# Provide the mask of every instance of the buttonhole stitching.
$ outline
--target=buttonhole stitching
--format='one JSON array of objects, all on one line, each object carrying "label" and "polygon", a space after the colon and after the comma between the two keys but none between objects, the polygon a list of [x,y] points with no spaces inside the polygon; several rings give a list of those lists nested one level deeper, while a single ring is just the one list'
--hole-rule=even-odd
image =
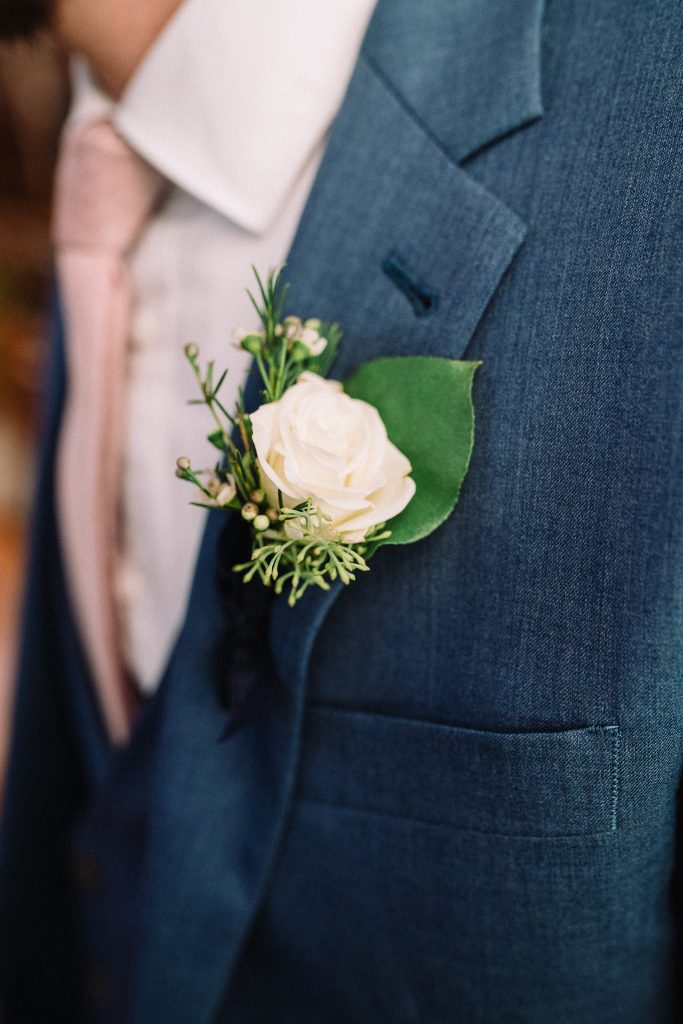
[{"label": "buttonhole stitching", "polygon": [[383,262],[382,269],[387,276],[404,294],[410,301],[416,316],[429,316],[437,309],[439,302],[439,295],[425,283],[420,281],[409,271],[400,257],[396,252],[391,252]]},{"label": "buttonhole stitching", "polygon": [[617,831],[618,805],[619,777],[620,761],[620,729],[613,727],[608,727],[610,733],[612,738],[612,770],[611,793],[611,804],[610,827],[611,831]]}]

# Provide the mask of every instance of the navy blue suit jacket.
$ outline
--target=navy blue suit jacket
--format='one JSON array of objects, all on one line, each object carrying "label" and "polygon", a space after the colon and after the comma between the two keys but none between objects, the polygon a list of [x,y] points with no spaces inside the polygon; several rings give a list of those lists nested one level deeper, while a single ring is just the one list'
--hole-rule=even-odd
[{"label": "navy blue suit jacket", "polygon": [[[125,1017],[141,1024],[318,1024],[451,1024],[660,1024],[681,1018],[676,992],[680,923],[677,796],[683,756],[683,378],[676,175],[680,162],[680,23],[671,0],[380,0],[289,257],[290,311],[342,320],[346,333],[335,373],[341,378],[372,356],[422,353],[484,360],[475,383],[477,434],[472,464],[457,511],[437,533],[410,548],[384,548],[352,588],[310,594],[293,610],[276,601],[266,637],[287,699],[269,705],[226,741],[213,652],[227,612],[215,579],[222,515],[210,515],[186,622],[162,685],[127,752],[112,761],[106,747],[67,601],[56,536],[51,472],[65,379],[58,331],[36,509],[1,864],[2,990],[9,1020],[107,1018],[105,982],[84,1011],[78,994],[83,964],[106,931],[102,968],[126,949]],[[66,865],[83,822],[99,864],[79,863],[80,903]]]}]

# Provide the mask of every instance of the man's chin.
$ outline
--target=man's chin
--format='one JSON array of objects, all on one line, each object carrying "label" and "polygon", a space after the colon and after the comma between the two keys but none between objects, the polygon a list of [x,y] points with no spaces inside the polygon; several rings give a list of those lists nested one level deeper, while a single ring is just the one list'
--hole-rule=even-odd
[{"label": "man's chin", "polygon": [[52,19],[54,0],[0,0],[0,39],[16,39],[29,38],[41,30],[49,28]]}]

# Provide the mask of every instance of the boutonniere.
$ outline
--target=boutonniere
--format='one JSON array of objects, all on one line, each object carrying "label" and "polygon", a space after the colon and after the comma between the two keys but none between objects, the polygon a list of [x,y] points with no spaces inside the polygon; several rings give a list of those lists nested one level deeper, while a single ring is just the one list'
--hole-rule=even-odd
[{"label": "boutonniere", "polygon": [[327,379],[343,335],[339,324],[282,315],[287,288],[280,271],[271,271],[264,283],[257,273],[258,299],[249,293],[260,322],[260,329],[240,336],[238,344],[252,355],[262,382],[262,405],[248,414],[241,391],[233,412],[225,408],[219,395],[227,373],[216,374],[212,361],[203,368],[198,347],[190,343],[184,350],[200,389],[199,403],[207,405],[215,427],[207,438],[220,455],[212,470],[197,470],[185,456],[178,459],[176,473],[199,490],[197,506],[235,511],[251,524],[252,543],[251,558],[233,568],[248,582],[256,577],[294,605],[311,585],[327,590],[336,579],[349,585],[359,572],[368,571],[370,557],[384,544],[409,544],[427,536],[446,520],[455,507],[470,460],[474,437],[472,381],[479,362],[415,356],[380,358],[363,363],[346,382]]}]

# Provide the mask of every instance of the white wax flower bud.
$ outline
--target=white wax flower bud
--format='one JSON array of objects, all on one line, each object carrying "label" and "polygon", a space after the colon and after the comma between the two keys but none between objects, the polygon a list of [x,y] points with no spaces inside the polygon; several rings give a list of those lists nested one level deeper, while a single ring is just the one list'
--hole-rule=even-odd
[{"label": "white wax flower bud", "polygon": [[211,473],[206,481],[204,485],[208,492],[215,497],[222,487],[222,482],[216,473]]},{"label": "white wax flower bud", "polygon": [[236,494],[236,488],[234,477],[230,474],[227,475],[226,480],[222,480],[216,473],[211,473],[204,485],[205,489],[211,496],[210,504],[216,507],[224,507],[230,503],[234,498]]},{"label": "white wax flower bud", "polygon": [[214,500],[219,507],[223,507],[229,504],[234,498],[236,494],[236,487],[231,477],[229,482],[224,484],[216,495]]},{"label": "white wax flower bud", "polygon": [[263,514],[258,514],[253,520],[252,524],[255,529],[260,532],[264,531],[270,527],[270,521],[267,515]]},{"label": "white wax flower bud", "polygon": [[283,326],[286,337],[290,339],[297,339],[302,326],[301,318],[294,316],[288,316],[283,321]]},{"label": "white wax flower bud", "polygon": [[312,356],[317,356],[323,352],[327,344],[327,340],[319,335],[318,330],[312,327],[303,327],[298,336],[298,340],[305,345]]},{"label": "white wax flower bud", "polygon": [[182,456],[177,459],[176,465],[178,469],[182,471],[188,470],[190,467],[190,460],[186,456]]}]

